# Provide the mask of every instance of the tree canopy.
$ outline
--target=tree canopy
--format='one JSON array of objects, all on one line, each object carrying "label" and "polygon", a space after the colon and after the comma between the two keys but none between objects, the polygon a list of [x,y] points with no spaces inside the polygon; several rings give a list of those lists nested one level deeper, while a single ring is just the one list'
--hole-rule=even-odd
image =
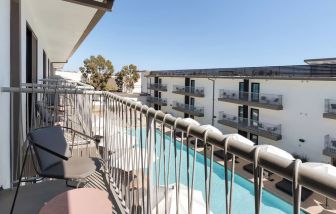
[{"label": "tree canopy", "polygon": [[107,90],[107,85],[108,81],[111,77],[114,71],[114,68],[111,61],[110,60],[106,60],[103,56],[99,55],[95,56],[92,56],[88,58],[83,61],[84,65],[78,69],[82,72],[82,78],[83,78],[85,82],[91,85],[97,90]]},{"label": "tree canopy", "polygon": [[134,89],[134,84],[139,80],[140,76],[138,72],[137,71],[137,66],[133,64],[128,65],[124,66],[123,66],[122,70],[118,73],[116,81],[117,83],[119,88],[123,88],[124,85],[126,89],[129,92]]}]

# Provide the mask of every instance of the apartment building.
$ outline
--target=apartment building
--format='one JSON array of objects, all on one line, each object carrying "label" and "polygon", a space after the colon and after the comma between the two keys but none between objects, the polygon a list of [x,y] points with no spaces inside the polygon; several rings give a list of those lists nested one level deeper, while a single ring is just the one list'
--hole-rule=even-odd
[{"label": "apartment building", "polygon": [[[24,83],[42,83],[38,80],[54,75],[55,70],[61,69],[106,12],[111,10],[113,1],[111,0],[104,1],[72,0],[60,1],[62,0],[2,0],[0,3],[0,24],[2,28],[2,32],[0,36],[0,61],[1,65],[0,76],[0,87],[19,87]],[[25,100],[21,101],[20,97],[15,95],[11,96],[7,93],[0,93],[0,109],[1,115],[0,134],[1,138],[0,145],[1,149],[0,154],[0,187],[9,188],[13,174],[17,170],[15,161],[20,152],[18,135],[19,118],[26,118],[26,113],[30,111],[26,107],[29,100]]]},{"label": "apartment building", "polygon": [[257,144],[270,144],[281,148],[302,158],[306,158],[310,161],[319,161],[326,162],[336,165],[336,83],[336,63],[335,59],[314,59],[305,61],[307,65],[258,67],[211,69],[152,71],[147,75],[149,92],[148,102],[155,108],[179,117],[191,117],[203,124],[212,124],[225,134],[238,133],[248,138]]}]

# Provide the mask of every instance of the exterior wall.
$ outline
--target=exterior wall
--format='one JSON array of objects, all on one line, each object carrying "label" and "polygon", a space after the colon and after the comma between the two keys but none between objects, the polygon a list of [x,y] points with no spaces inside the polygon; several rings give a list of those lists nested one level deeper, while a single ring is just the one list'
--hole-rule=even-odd
[{"label": "exterior wall", "polygon": [[[37,67],[38,75],[38,80],[43,78],[43,50],[46,49],[44,39],[44,37],[40,32],[39,26],[34,22],[34,17],[31,12],[30,9],[29,1],[25,0],[22,0],[21,3],[21,48],[22,46],[21,55],[21,64],[22,82],[26,82],[26,27],[28,23],[37,38],[38,43],[37,47],[38,59]],[[46,53],[48,57],[48,52],[46,52]]]},{"label": "exterior wall", "polygon": [[[0,92],[0,116],[1,120],[0,127],[0,134],[1,138],[0,145],[0,186],[7,189],[10,185],[10,143],[10,114],[6,113],[10,111],[10,98],[9,94],[4,93]],[[0,75],[1,75],[0,82],[0,87],[5,87],[10,85],[10,0],[2,0],[0,3],[0,24],[2,28],[2,32],[0,35],[0,62],[1,66]]]},{"label": "exterior wall", "polygon": [[[336,120],[323,118],[325,103],[325,99],[336,99],[336,85],[334,81],[298,80],[273,80],[252,79],[248,82],[251,89],[251,83],[260,83],[260,93],[282,95],[283,110],[274,110],[258,107],[249,106],[249,117],[251,108],[259,109],[259,121],[276,125],[281,124],[281,128],[282,140],[275,141],[259,136],[258,144],[271,144],[287,151],[293,154],[297,154],[303,157],[307,157],[309,161],[330,162],[330,157],[323,155],[324,143],[324,137],[329,133],[332,137],[336,137],[335,130],[336,124]],[[233,79],[215,78],[215,121],[214,125],[225,134],[234,133],[238,133],[236,129],[217,123],[219,112],[223,111],[228,114],[238,116],[238,104],[218,101],[219,93],[220,89],[232,90],[239,91],[239,83],[244,79]],[[211,124],[212,106],[212,82],[206,78],[190,78],[195,81],[195,87],[204,87],[205,97],[195,97],[195,106],[199,106],[204,107],[204,113],[205,117],[194,117],[202,124]],[[161,110],[167,113],[171,113],[175,116],[180,117],[184,117],[183,113],[172,109],[173,102],[176,101],[184,103],[184,95],[174,94],[172,91],[174,85],[184,85],[185,77],[160,77],[163,84],[167,84],[167,92],[162,92],[162,98],[166,98],[168,103],[167,107],[162,106]],[[154,77],[151,77],[151,82],[154,83]],[[151,91],[151,96],[154,96],[154,91]],[[299,139],[304,139],[304,142],[300,142]]]},{"label": "exterior wall", "polygon": [[[279,94],[283,95],[283,110],[277,111],[259,108],[260,120],[261,121],[282,125],[282,140],[276,142],[265,139],[259,139],[268,144],[272,144],[289,151],[292,153],[296,153],[302,156],[306,156],[311,161],[317,161],[330,162],[330,158],[322,154],[324,147],[324,139],[325,135],[330,134],[332,137],[335,132],[336,120],[328,119],[321,117],[324,111],[325,99],[336,99],[335,90],[336,92],[336,85],[334,81],[322,81],[280,80],[260,80],[252,82],[260,82],[260,92],[263,93]],[[306,142],[300,142],[299,139],[304,139]]]},{"label": "exterior wall", "polygon": [[140,72],[140,77],[141,77],[140,81],[141,93],[149,93],[149,90],[147,88],[147,79],[149,79],[145,77],[145,72]]},{"label": "exterior wall", "polygon": [[[2,138],[0,145],[1,148],[0,153],[0,186],[6,188],[10,187],[10,147],[10,114],[5,112],[10,112],[10,97],[8,93],[0,93],[0,109],[1,115],[0,134]],[[4,0],[0,2],[0,23],[4,32],[0,36],[0,63],[2,67],[0,72],[1,76],[0,81],[0,87],[6,87],[10,86],[10,14],[10,0]],[[24,83],[26,79],[26,23],[29,23],[38,40],[38,61],[37,65],[38,75],[38,79],[43,78],[43,50],[44,48],[43,35],[39,34],[39,29],[34,23],[34,19],[29,10],[29,1],[22,0],[20,8],[21,14],[21,36],[21,79]],[[25,118],[25,100],[23,100],[22,107],[22,117]],[[25,128],[25,121],[23,121],[23,131]]]}]

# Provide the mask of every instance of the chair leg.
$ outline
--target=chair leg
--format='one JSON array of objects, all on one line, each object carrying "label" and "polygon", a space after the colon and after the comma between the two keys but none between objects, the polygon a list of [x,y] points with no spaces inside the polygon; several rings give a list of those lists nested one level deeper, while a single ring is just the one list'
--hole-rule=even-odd
[{"label": "chair leg", "polygon": [[22,179],[24,169],[27,157],[28,152],[30,147],[30,146],[29,144],[26,150],[23,163],[20,174],[19,179],[18,186],[17,186],[13,202],[11,208],[10,214],[12,214],[14,210],[15,205],[18,193]]}]

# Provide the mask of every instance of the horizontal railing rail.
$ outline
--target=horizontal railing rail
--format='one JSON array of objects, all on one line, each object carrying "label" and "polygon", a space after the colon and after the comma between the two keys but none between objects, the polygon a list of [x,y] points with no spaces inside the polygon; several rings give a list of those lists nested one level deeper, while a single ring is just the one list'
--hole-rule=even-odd
[{"label": "horizontal railing rail", "polygon": [[[226,156],[224,161],[225,181],[222,186],[218,183],[215,190],[212,185],[213,173],[213,157],[214,147],[225,150],[224,151],[254,164],[254,170],[266,169],[293,182],[294,195],[293,197],[294,213],[299,213],[300,202],[299,197],[300,184],[329,198],[336,199],[336,182],[335,177],[327,173],[323,173],[303,164],[298,160],[292,160],[270,153],[261,146],[254,146],[245,143],[245,139],[236,134],[224,135],[210,131],[206,128],[175,117],[128,99],[109,92],[101,92],[90,90],[34,88],[22,88],[1,88],[1,93],[9,92],[32,95],[36,93],[74,96],[76,102],[81,96],[83,100],[97,96],[101,97],[99,103],[100,125],[98,125],[99,133],[103,136],[102,147],[109,164],[107,171],[112,182],[125,206],[130,212],[157,213],[168,211],[170,204],[175,203],[177,211],[183,205],[179,200],[183,194],[187,194],[186,208],[191,214],[193,208],[195,179],[203,179],[204,185],[204,213],[210,213],[213,204],[212,200],[220,200],[228,213],[232,213],[231,204],[235,202],[230,195],[234,184],[231,179],[230,187],[227,181],[229,180],[227,169],[231,167],[231,176],[234,172],[234,158],[230,165]],[[190,143],[191,138],[204,141],[206,148],[201,156],[204,162],[203,171],[197,171],[197,177],[194,167],[196,163],[197,150],[191,150]],[[254,181],[255,197],[255,212],[260,213],[262,181],[262,173],[255,173]],[[85,118],[92,118],[93,113],[85,109],[87,104],[94,106],[94,102],[80,102],[81,106],[78,111]],[[212,193],[220,188],[225,188],[223,198],[213,198]],[[176,134],[180,130],[187,140],[178,144]],[[182,186],[181,176],[187,177],[186,190]],[[184,155],[181,151],[186,151],[188,155]],[[88,120],[85,124],[91,124]],[[204,176],[198,176],[201,172]],[[164,195],[163,199],[158,195]],[[193,212],[203,212],[198,210]]]}]

